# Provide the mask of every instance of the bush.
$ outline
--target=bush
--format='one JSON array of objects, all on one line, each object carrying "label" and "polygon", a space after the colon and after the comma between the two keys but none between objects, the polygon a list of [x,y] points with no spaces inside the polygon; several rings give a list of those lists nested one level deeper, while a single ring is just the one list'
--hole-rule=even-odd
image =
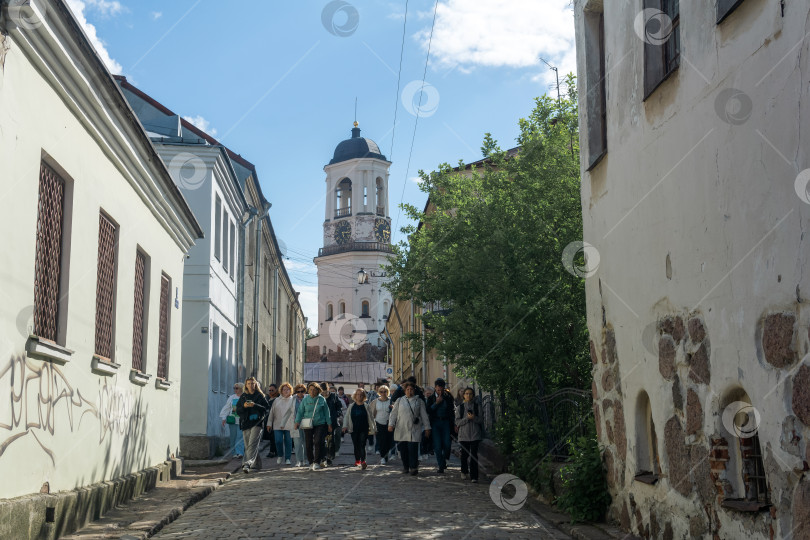
[{"label": "bush", "polygon": [[564,492],[557,500],[560,507],[571,516],[573,522],[588,521],[598,521],[603,518],[611,500],[603,467],[600,450],[596,438],[592,437],[581,437],[571,442],[573,453],[571,460],[562,470],[562,477],[564,488]]}]

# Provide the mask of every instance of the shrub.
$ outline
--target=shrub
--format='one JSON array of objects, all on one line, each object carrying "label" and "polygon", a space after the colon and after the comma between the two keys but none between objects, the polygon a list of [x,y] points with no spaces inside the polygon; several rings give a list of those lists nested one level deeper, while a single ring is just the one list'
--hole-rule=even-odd
[{"label": "shrub", "polygon": [[588,521],[597,521],[603,518],[611,499],[609,493],[599,447],[596,438],[592,436],[579,438],[571,442],[573,454],[571,460],[562,470],[562,476],[564,492],[557,500],[560,507],[571,516],[573,522]]}]

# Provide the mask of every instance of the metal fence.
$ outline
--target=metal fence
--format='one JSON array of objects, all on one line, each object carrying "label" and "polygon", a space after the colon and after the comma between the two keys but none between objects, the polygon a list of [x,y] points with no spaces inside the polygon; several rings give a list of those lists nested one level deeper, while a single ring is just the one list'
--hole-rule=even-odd
[{"label": "metal fence", "polygon": [[480,391],[478,398],[483,410],[485,434],[491,438],[494,434],[497,423],[507,412],[507,401],[515,407],[515,414],[537,418],[539,422],[539,431],[535,435],[544,439],[547,456],[556,459],[565,459],[571,455],[570,441],[580,436],[587,435],[587,425],[585,421],[592,412],[591,391],[574,388],[564,388],[550,394],[540,393],[516,399],[509,399],[491,392],[485,394]]}]

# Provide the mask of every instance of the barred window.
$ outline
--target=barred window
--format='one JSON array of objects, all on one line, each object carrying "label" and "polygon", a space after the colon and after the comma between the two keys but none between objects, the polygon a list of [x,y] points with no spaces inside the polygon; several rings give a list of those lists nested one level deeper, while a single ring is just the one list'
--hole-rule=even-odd
[{"label": "barred window", "polygon": [[147,318],[148,310],[148,303],[147,286],[148,280],[147,257],[144,253],[139,250],[136,252],[135,271],[134,300],[133,333],[132,354],[132,368],[142,373],[145,373],[144,350],[144,329]]},{"label": "barred window", "polygon": [[170,278],[164,274],[161,277],[159,332],[158,361],[157,377],[163,379],[167,379],[168,370],[170,319],[169,307],[170,299]]},{"label": "barred window", "polygon": [[99,227],[97,273],[96,313],[95,326],[95,354],[109,360],[113,359],[114,341],[115,297],[117,225],[103,213],[99,214]]},{"label": "barred window", "polygon": [[34,335],[57,342],[59,316],[61,264],[63,237],[63,220],[65,196],[65,181],[52,169],[43,162],[40,169],[38,211],[37,217],[34,302]]}]

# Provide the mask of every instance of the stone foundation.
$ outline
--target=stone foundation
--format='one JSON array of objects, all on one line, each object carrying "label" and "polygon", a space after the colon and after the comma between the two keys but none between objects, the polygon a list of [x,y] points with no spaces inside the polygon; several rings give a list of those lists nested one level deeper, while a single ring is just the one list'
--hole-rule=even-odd
[{"label": "stone foundation", "polygon": [[12,538],[16,539],[33,538],[51,540],[75,532],[93,521],[101,518],[108,510],[126,502],[163,483],[177,477],[183,470],[182,459],[173,459],[130,475],[65,492],[35,494],[17,498],[0,500],[0,538]]}]

